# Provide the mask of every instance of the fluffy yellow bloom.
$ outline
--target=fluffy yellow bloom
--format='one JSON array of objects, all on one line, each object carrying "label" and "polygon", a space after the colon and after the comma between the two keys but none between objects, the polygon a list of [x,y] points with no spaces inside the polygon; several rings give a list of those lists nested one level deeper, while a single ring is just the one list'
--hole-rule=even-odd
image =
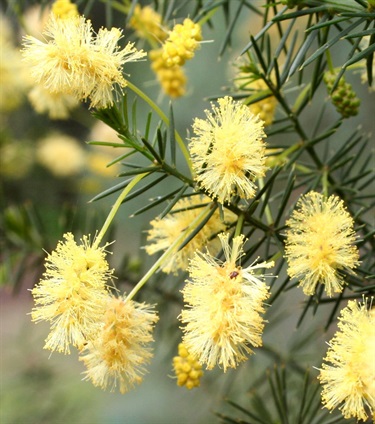
[{"label": "fluffy yellow bloom", "polygon": [[113,105],[114,84],[125,88],[126,82],[122,74],[122,66],[127,62],[136,61],[144,57],[146,53],[137,50],[132,43],[128,43],[122,51],[117,44],[122,35],[120,30],[116,28],[109,30],[101,28],[96,36],[94,35],[91,22],[83,17],[77,17],[62,19],[56,19],[52,14],[46,26],[45,35],[48,41],[44,42],[31,36],[25,36],[23,53],[24,59],[30,67],[30,73],[37,84],[42,84],[44,88],[53,93],[71,94],[79,100],[91,99],[91,107],[104,108]]},{"label": "fluffy yellow bloom", "polygon": [[193,58],[195,50],[199,47],[199,43],[202,39],[201,28],[199,24],[196,24],[187,17],[183,22],[183,24],[178,24],[174,26],[163,46],[163,58],[167,66],[171,66],[178,65],[182,66],[186,60]]},{"label": "fluffy yellow bloom", "polygon": [[288,273],[290,277],[299,279],[305,295],[313,295],[319,282],[325,285],[325,290],[330,297],[335,293],[342,291],[344,282],[339,272],[342,268],[349,271],[358,265],[359,256],[357,247],[353,245],[356,238],[353,226],[354,222],[350,215],[345,209],[343,201],[333,194],[327,200],[322,194],[312,191],[305,195],[298,201],[296,209],[286,223],[289,227],[287,233],[285,256],[288,263]]},{"label": "fluffy yellow bloom", "polygon": [[182,291],[186,308],[181,311],[180,320],[184,325],[183,329],[184,333],[183,342],[187,349],[202,364],[207,364],[207,369],[211,369],[217,364],[223,367],[224,373],[229,368],[234,368],[241,362],[247,359],[246,354],[254,353],[249,345],[257,347],[262,345],[262,334],[264,326],[264,321],[260,314],[264,312],[263,302],[269,297],[268,288],[264,281],[264,276],[258,276],[253,272],[259,268],[270,268],[274,262],[253,264],[243,269],[237,262],[243,255],[244,236],[234,237],[232,249],[229,245],[229,234],[220,234],[220,239],[226,260],[222,263],[216,260],[209,254],[197,252],[190,263],[189,272],[190,277]]},{"label": "fluffy yellow bloom", "polygon": [[64,19],[78,16],[79,15],[77,5],[73,3],[70,2],[70,0],[55,0],[53,4],[52,3],[52,7],[51,11],[57,18]]},{"label": "fluffy yellow bloom", "polygon": [[32,311],[32,320],[36,322],[46,321],[51,323],[51,330],[46,340],[45,349],[62,352],[66,354],[70,353],[70,344],[81,349],[85,343],[96,337],[100,328],[108,293],[106,285],[112,274],[106,259],[105,247],[95,247],[91,245],[89,237],[85,236],[81,239],[81,244],[77,245],[72,234],[67,232],[64,236],[64,241],[59,242],[55,251],[48,255],[46,261],[46,270],[40,282],[32,290],[35,306]]},{"label": "fluffy yellow bloom", "polygon": [[[204,205],[211,200],[207,197],[199,196],[191,196],[178,201],[170,213],[162,219],[157,218],[150,223],[152,228],[148,231],[146,251],[149,255],[168,249],[176,239],[197,217],[201,212],[199,205]],[[219,253],[221,245],[219,239],[215,236],[219,233],[227,229],[228,223],[235,221],[236,216],[230,211],[225,210],[224,223],[221,219],[219,211],[217,209],[212,216],[197,235],[182,249],[176,252],[163,264],[161,269],[167,273],[176,272],[179,270],[186,270],[188,266],[188,262],[193,256],[196,250],[201,250],[206,246],[215,254]]]},{"label": "fluffy yellow bloom", "polygon": [[203,373],[201,364],[191,355],[182,342],[178,346],[178,356],[173,357],[173,365],[175,373],[177,377],[177,386],[184,386],[189,390],[195,387],[200,387],[200,378],[202,377]]},{"label": "fluffy yellow bloom", "polygon": [[76,107],[79,103],[77,99],[73,95],[69,94],[51,92],[47,90],[41,85],[35,85],[32,89],[28,94],[28,98],[35,111],[41,114],[47,113],[50,119],[66,119],[69,117],[70,111]]},{"label": "fluffy yellow bloom", "polygon": [[319,379],[323,386],[322,399],[324,406],[331,410],[339,406],[345,419],[353,417],[366,421],[369,412],[375,419],[375,362],[374,358],[375,346],[375,310],[367,310],[367,300],[362,305],[354,301],[349,301],[347,306],[341,312],[338,325],[339,329],[329,344],[329,348],[320,372]]},{"label": "fluffy yellow bloom", "polygon": [[244,199],[252,198],[255,194],[256,187],[253,180],[264,175],[266,170],[265,163],[265,144],[263,140],[266,136],[263,130],[264,123],[250,112],[249,108],[240,102],[235,102],[230,96],[218,99],[218,107],[212,104],[213,113],[207,110],[205,111],[207,118],[206,120],[196,118],[193,125],[193,131],[196,136],[192,138],[189,146],[192,157],[193,167],[196,173],[196,179],[200,186],[221,203],[230,202],[232,195],[236,194]]},{"label": "fluffy yellow bloom", "polygon": [[167,31],[163,28],[161,15],[155,11],[152,7],[148,6],[142,8],[138,3],[134,9],[133,15],[129,22],[130,27],[136,30],[136,33],[140,38],[157,40],[161,42],[165,40],[168,35]]},{"label": "fluffy yellow bloom", "polygon": [[156,74],[159,82],[164,92],[168,95],[173,98],[177,98],[183,96],[186,92],[186,85],[187,79],[185,75],[184,71],[182,67],[178,65],[168,66],[163,58],[163,50],[161,49],[150,50],[150,58],[152,62],[151,66],[153,70]]},{"label": "fluffy yellow bloom", "polygon": [[48,169],[54,176],[61,178],[72,176],[78,174],[84,167],[86,160],[85,152],[76,139],[69,136],[58,134],[51,134],[39,142],[37,146],[36,157],[39,163]]},{"label": "fluffy yellow bloom", "polygon": [[113,392],[117,386],[121,393],[125,393],[141,382],[146,371],[144,366],[151,360],[152,352],[149,345],[153,340],[152,333],[154,325],[159,319],[150,305],[120,298],[111,297],[108,301],[103,319],[103,327],[97,338],[88,344],[80,359],[86,365],[85,379],[91,380],[94,385],[105,389],[109,388]]}]

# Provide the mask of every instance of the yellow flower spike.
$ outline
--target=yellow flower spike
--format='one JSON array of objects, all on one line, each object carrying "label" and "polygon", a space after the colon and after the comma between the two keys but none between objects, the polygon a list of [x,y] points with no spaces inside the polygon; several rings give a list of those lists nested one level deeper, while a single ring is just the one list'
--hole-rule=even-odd
[{"label": "yellow flower spike", "polygon": [[189,354],[184,344],[180,343],[178,346],[178,356],[173,358],[173,364],[175,373],[177,377],[177,386],[184,386],[191,391],[194,387],[200,387],[200,378],[202,377],[203,373],[201,365],[196,360],[193,356]]},{"label": "yellow flower spike", "polygon": [[53,4],[52,5],[52,10],[53,15],[57,18],[63,19],[75,17],[79,16],[79,14],[78,9],[76,4],[70,2],[70,0],[55,0]]},{"label": "yellow flower spike", "polygon": [[46,261],[46,270],[41,280],[31,291],[35,302],[31,315],[34,322],[46,321],[51,323],[51,330],[46,340],[45,349],[70,354],[70,344],[80,349],[88,341],[95,338],[99,331],[108,293],[106,284],[112,276],[113,271],[109,269],[109,265],[105,258],[106,254],[105,247],[92,247],[89,237],[85,236],[81,239],[81,244],[77,245],[72,234],[67,232],[64,236],[64,241],[60,241],[55,251],[48,255]]},{"label": "yellow flower spike", "polygon": [[[183,231],[201,212],[202,208],[196,207],[202,204],[210,202],[210,198],[203,196],[191,196],[178,201],[170,213],[162,219],[157,218],[150,223],[152,228],[148,231],[147,244],[145,247],[146,252],[150,255],[160,251],[165,251]],[[232,212],[225,210],[225,222],[221,221],[220,213],[217,209],[212,216],[198,234],[181,250],[177,250],[178,246],[176,246],[175,252],[162,266],[162,271],[166,273],[176,273],[179,269],[186,270],[189,261],[193,256],[196,250],[200,250],[207,247],[216,254],[220,251],[220,242],[218,238],[213,236],[223,231],[227,228],[228,224],[235,221],[236,217]]]},{"label": "yellow flower spike", "polygon": [[153,341],[152,332],[158,318],[152,306],[144,303],[140,303],[120,297],[110,296],[107,300],[106,310],[102,318],[102,328],[96,339],[87,344],[79,359],[84,362],[87,369],[84,373],[86,380],[90,380],[96,386],[113,391],[117,388],[123,394],[132,389],[136,384],[140,384],[146,371],[145,367],[153,356],[149,345]]},{"label": "yellow flower spike", "polygon": [[78,100],[85,100],[89,98],[91,102],[90,107],[106,108],[112,105],[114,100],[114,84],[124,88],[127,84],[122,74],[122,67],[125,63],[139,60],[147,54],[142,51],[138,51],[131,42],[121,50],[117,44],[122,35],[120,30],[116,28],[109,30],[101,28],[95,37],[92,27],[91,22],[83,17],[77,17],[62,19],[56,19],[52,13],[44,33],[49,41],[43,42],[31,36],[24,37],[24,43],[23,54],[25,62],[30,66],[30,72],[36,84],[40,84],[51,93],[71,94]]},{"label": "yellow flower spike", "polygon": [[269,297],[268,288],[264,281],[264,275],[255,275],[255,270],[259,268],[268,268],[273,266],[273,262],[256,264],[243,268],[237,263],[243,255],[244,235],[234,237],[232,246],[229,246],[229,234],[219,235],[225,257],[225,262],[220,262],[207,253],[197,252],[190,262],[189,271],[189,278],[182,290],[185,306],[180,315],[180,319],[184,326],[183,342],[188,350],[200,364],[206,364],[207,369],[211,369],[216,365],[223,366],[224,372],[229,368],[234,368],[241,362],[247,359],[247,354],[253,353],[250,345],[257,347],[262,345],[262,334],[264,326],[264,321],[260,314],[264,312],[263,302]]},{"label": "yellow flower spike", "polygon": [[350,271],[359,264],[359,256],[358,249],[354,244],[356,238],[353,226],[354,222],[350,215],[345,209],[343,201],[333,194],[326,200],[322,194],[312,191],[301,198],[290,218],[286,223],[288,225],[285,254],[288,265],[288,273],[290,277],[299,279],[305,295],[314,295],[318,283],[324,284],[326,292],[329,297],[343,290],[344,281],[339,271],[343,269]]},{"label": "yellow flower spike", "polygon": [[151,67],[156,74],[158,80],[165,94],[166,94],[173,98],[177,98],[183,96],[186,92],[186,85],[187,79],[185,75],[182,67],[177,65],[170,67],[167,66],[163,58],[163,49],[150,50],[150,58],[152,62]]},{"label": "yellow flower spike", "polygon": [[199,43],[202,39],[201,29],[199,24],[196,24],[187,17],[183,22],[183,24],[177,24],[170,33],[168,38],[163,45],[163,58],[167,66],[184,65],[185,61],[191,59],[194,55],[195,50],[199,47]]},{"label": "yellow flower spike", "polygon": [[345,419],[353,417],[366,422],[369,415],[374,417],[375,411],[375,364],[373,357],[375,350],[375,310],[368,309],[368,303],[373,303],[365,298],[362,304],[350,300],[347,306],[342,310],[339,318],[338,329],[330,343],[328,351],[318,377],[323,387],[322,396],[323,405],[330,410],[339,407]]},{"label": "yellow flower spike", "polygon": [[231,202],[231,197],[235,194],[244,199],[249,199],[255,196],[256,190],[255,179],[264,176],[266,171],[265,160],[265,144],[263,140],[266,136],[263,129],[264,123],[256,116],[252,114],[247,106],[239,102],[234,101],[231,97],[218,98],[218,106],[212,105],[212,112],[206,110],[206,120],[196,118],[193,125],[193,131],[196,136],[191,138],[189,148],[192,158],[193,166],[198,184],[220,203]]}]

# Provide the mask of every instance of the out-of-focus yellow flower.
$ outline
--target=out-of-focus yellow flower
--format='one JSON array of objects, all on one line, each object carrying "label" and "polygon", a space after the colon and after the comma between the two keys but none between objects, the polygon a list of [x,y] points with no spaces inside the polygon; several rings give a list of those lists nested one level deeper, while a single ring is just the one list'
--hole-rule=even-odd
[{"label": "out-of-focus yellow flower", "polygon": [[263,140],[266,136],[263,129],[264,125],[263,121],[251,113],[248,107],[230,97],[218,98],[218,107],[212,104],[213,113],[207,110],[205,111],[207,118],[206,120],[196,118],[193,125],[193,131],[195,135],[191,140],[189,147],[192,157],[193,168],[196,173],[195,178],[198,184],[221,203],[230,202],[233,195],[237,195],[241,198],[248,199],[254,197],[256,188],[254,180],[265,175],[265,144]]},{"label": "out-of-focus yellow flower", "polygon": [[46,89],[42,85],[38,85],[33,87],[31,91],[28,94],[28,98],[35,111],[41,114],[47,113],[50,119],[65,119],[69,118],[70,111],[78,106],[79,102],[74,96],[70,94],[58,93],[53,93]]},{"label": "out-of-focus yellow flower", "polygon": [[70,344],[81,350],[85,343],[96,337],[100,329],[108,295],[106,284],[113,274],[105,258],[106,254],[105,247],[93,247],[90,242],[90,238],[84,235],[79,246],[75,241],[73,234],[67,232],[64,236],[64,241],[60,241],[55,251],[48,255],[46,261],[46,270],[38,285],[33,288],[32,293],[35,302],[35,306],[32,311],[32,320],[36,322],[46,321],[51,323],[51,330],[46,340],[45,349],[62,352],[66,354],[70,353]]},{"label": "out-of-focus yellow flower", "polygon": [[[250,105],[249,106],[251,112],[255,115],[259,115],[260,119],[264,121],[265,126],[271,125],[274,119],[275,109],[277,104],[277,100],[274,96],[270,96],[266,98]],[[247,85],[247,89],[253,90],[253,94],[260,93],[260,92],[268,90],[268,86],[262,79],[258,79]]]},{"label": "out-of-focus yellow flower", "polygon": [[152,357],[152,352],[149,346],[153,340],[152,333],[154,325],[159,319],[150,305],[111,296],[107,302],[105,313],[102,319],[103,325],[100,333],[96,339],[86,345],[85,350],[80,358],[86,366],[85,379],[91,380],[94,385],[113,391],[118,387],[121,393],[125,393],[141,382],[146,371],[145,366]]},{"label": "out-of-focus yellow flower", "polygon": [[367,299],[362,305],[354,301],[349,301],[347,306],[341,312],[338,325],[339,329],[329,343],[329,348],[320,372],[319,379],[323,386],[322,399],[324,406],[330,410],[339,407],[345,419],[353,417],[366,422],[369,412],[373,419],[375,415],[375,363],[374,359],[375,345],[375,310],[367,310],[368,302]]},{"label": "out-of-focus yellow flower", "polygon": [[190,60],[194,56],[195,52],[199,45],[199,43],[202,39],[201,28],[199,24],[196,24],[187,17],[182,24],[177,24],[169,34],[168,38],[163,45],[163,58],[167,66],[171,66],[178,65],[182,66],[186,60]]},{"label": "out-of-focus yellow flower", "polygon": [[72,137],[60,134],[52,134],[38,142],[36,153],[37,161],[49,170],[54,176],[62,178],[72,176],[81,172],[86,162],[86,154],[84,149],[80,145],[78,141]]},{"label": "out-of-focus yellow flower", "polygon": [[11,140],[7,141],[0,146],[0,175],[7,178],[15,180],[25,177],[32,166],[34,162],[34,151],[29,143]]},{"label": "out-of-focus yellow flower", "polygon": [[117,44],[122,35],[120,30],[116,28],[109,30],[103,28],[94,36],[91,22],[83,17],[77,17],[62,19],[56,19],[52,14],[45,31],[48,42],[41,41],[31,36],[24,37],[24,44],[23,55],[26,62],[30,67],[30,72],[36,83],[53,93],[61,93],[73,95],[78,100],[90,99],[92,107],[104,108],[113,105],[114,84],[125,88],[126,82],[122,74],[122,67],[125,63],[140,60],[146,53],[137,50],[132,43],[128,43],[123,50]]},{"label": "out-of-focus yellow flower", "polygon": [[14,36],[10,26],[6,18],[0,15],[0,100],[0,111],[5,111],[7,112],[15,109],[21,104],[30,85],[30,82],[19,50],[13,43]]},{"label": "out-of-focus yellow flower", "polygon": [[54,14],[56,18],[64,19],[68,18],[77,17],[79,14],[78,10],[77,5],[73,3],[72,4],[70,0],[55,0],[53,4],[52,3],[52,8],[51,10],[53,14]]},{"label": "out-of-focus yellow flower", "polygon": [[158,13],[150,6],[141,7],[138,3],[134,9],[133,14],[129,22],[129,26],[135,30],[138,37],[150,40],[151,43],[156,40],[162,42],[167,38],[168,34],[167,30],[163,27],[162,22],[162,16]]},{"label": "out-of-focus yellow flower", "polygon": [[264,281],[264,275],[255,275],[255,270],[259,268],[268,268],[273,266],[273,262],[256,264],[243,268],[236,262],[244,255],[243,250],[244,239],[243,235],[234,237],[232,247],[229,246],[229,234],[221,234],[219,236],[225,256],[225,262],[218,261],[208,253],[197,252],[190,262],[189,271],[189,277],[182,291],[186,307],[181,311],[180,319],[184,326],[183,342],[189,352],[202,364],[206,364],[207,369],[211,369],[216,365],[223,366],[224,372],[229,368],[234,368],[241,362],[247,360],[247,355],[253,353],[249,345],[257,347],[262,345],[262,336],[264,325],[264,320],[260,314],[264,312],[263,302],[269,297],[268,288]]},{"label": "out-of-focus yellow flower", "polygon": [[[147,239],[148,243],[145,247],[146,252],[151,255],[158,252],[167,250],[176,239],[197,217],[201,211],[200,205],[204,205],[211,201],[208,197],[198,196],[191,196],[178,201],[170,213],[162,219],[158,218],[152,220],[150,224],[152,228],[148,231]],[[215,255],[219,252],[221,245],[219,239],[215,236],[219,233],[227,229],[229,223],[235,222],[236,217],[232,212],[225,210],[224,222],[221,220],[220,213],[217,209],[213,215],[193,239],[183,248],[177,251],[178,245],[176,251],[163,263],[161,268],[163,272],[169,273],[187,269],[189,261],[197,250],[201,250],[207,246]]]},{"label": "out-of-focus yellow flower", "polygon": [[357,247],[353,245],[356,238],[353,227],[354,221],[345,208],[343,201],[333,194],[327,200],[322,194],[312,191],[301,198],[290,218],[286,223],[288,225],[285,254],[288,265],[288,273],[290,277],[299,279],[305,295],[314,295],[318,283],[324,284],[328,297],[342,291],[344,282],[339,270],[344,269],[350,271],[358,265],[359,256]]},{"label": "out-of-focus yellow flower", "polygon": [[173,363],[174,371],[177,377],[177,386],[184,386],[191,391],[194,387],[200,387],[200,378],[202,377],[203,373],[201,364],[191,355],[182,342],[178,346],[178,356],[173,357]]}]

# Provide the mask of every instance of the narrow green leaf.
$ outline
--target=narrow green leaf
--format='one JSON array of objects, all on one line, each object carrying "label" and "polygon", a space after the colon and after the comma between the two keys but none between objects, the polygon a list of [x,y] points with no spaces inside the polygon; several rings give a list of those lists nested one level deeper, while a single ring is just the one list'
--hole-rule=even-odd
[{"label": "narrow green leaf", "polygon": [[285,211],[286,205],[293,190],[293,188],[295,180],[295,175],[292,173],[290,173],[288,179],[285,190],[284,190],[282,199],[279,206],[279,211],[275,220],[275,226],[278,226],[279,222]]},{"label": "narrow green leaf", "polygon": [[[372,56],[375,51],[375,43],[366,48],[356,55],[354,56],[349,60],[345,62],[342,66],[344,69],[353,64],[370,56]],[[358,42],[360,41],[359,39]]]},{"label": "narrow green leaf", "polygon": [[283,15],[283,13],[288,9],[287,5],[280,10],[280,11],[273,19],[264,25],[262,29],[256,36],[256,37],[251,40],[245,47],[241,52],[240,55],[242,55],[250,49],[253,45],[253,41],[258,41],[269,29],[276,21],[278,17]]},{"label": "narrow green leaf", "polygon": [[[163,196],[159,196],[156,198],[150,199],[151,203],[139,209],[132,214],[131,217],[139,215],[153,208],[169,199],[173,199],[174,201],[174,195],[179,192],[180,192],[180,196],[176,196],[177,198],[177,202],[181,196],[181,192],[185,191],[187,187],[185,184],[184,186],[180,187],[177,189]],[[175,202],[172,203],[175,204]]]},{"label": "narrow green leaf", "polygon": [[122,177],[136,175],[144,173],[152,173],[157,172],[161,170],[161,167],[157,166],[152,166],[150,167],[142,167],[128,171],[122,172],[119,175],[118,173],[118,177]]},{"label": "narrow green leaf", "polygon": [[227,46],[230,45],[231,33],[232,35],[233,30],[238,19],[241,11],[244,4],[244,0],[240,0],[238,7],[232,20],[232,21],[228,27],[223,41],[219,51],[218,57],[221,58]]},{"label": "narrow green leaf", "polygon": [[[301,64],[304,60],[306,54],[313,42],[316,38],[318,34],[318,32],[316,31],[309,34],[308,35],[305,40],[301,47],[300,47],[296,56],[294,60],[289,67],[288,76],[287,78],[289,78],[294,74],[297,69],[299,69]],[[322,18],[323,22],[324,21],[328,18],[324,15]]]},{"label": "narrow green leaf", "polygon": [[146,192],[146,191],[160,183],[161,181],[168,177],[168,175],[163,175],[160,177],[148,184],[135,191],[131,194],[126,197],[122,203],[125,203],[133,199]]},{"label": "narrow green leaf", "polygon": [[125,188],[133,179],[134,178],[130,178],[110,188],[105,190],[94,197],[89,201],[89,203],[93,202],[108,196],[112,194]]},{"label": "narrow green leaf", "polygon": [[156,151],[152,145],[145,139],[142,137],[141,139],[143,143],[148,150],[151,154],[152,156],[152,160],[156,160],[159,164],[162,164],[163,162],[160,156]]},{"label": "narrow green leaf", "polygon": [[[337,35],[332,38],[327,42],[325,43],[314,52],[308,59],[304,61],[300,67],[300,69],[304,68],[305,67],[315,60],[340,40],[347,34],[349,33],[355,28],[364,22],[365,20],[364,18],[360,18],[343,30]],[[318,32],[314,32],[311,34],[315,34]]]},{"label": "narrow green leaf", "polygon": [[157,136],[158,150],[159,148],[160,155],[164,162],[165,157],[166,147],[166,137],[163,137],[160,127],[158,127],[157,129],[156,138]]},{"label": "narrow green leaf", "polygon": [[247,409],[230,400],[225,401],[234,408],[253,419],[254,420],[258,423],[261,424],[267,424],[267,422]]},{"label": "narrow green leaf", "polygon": [[201,230],[206,224],[212,216],[217,208],[217,204],[213,203],[212,207],[208,214],[205,217],[188,237],[179,245],[178,250],[180,250],[184,248]]},{"label": "narrow green leaf", "polygon": [[171,155],[171,163],[174,167],[176,163],[176,146],[175,131],[174,116],[173,111],[172,102],[170,102],[169,111],[169,139]]}]

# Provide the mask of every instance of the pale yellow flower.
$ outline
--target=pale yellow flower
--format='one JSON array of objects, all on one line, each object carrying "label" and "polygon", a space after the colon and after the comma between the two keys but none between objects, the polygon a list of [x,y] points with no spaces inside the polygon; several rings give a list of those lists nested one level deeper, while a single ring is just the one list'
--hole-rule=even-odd
[{"label": "pale yellow flower", "polygon": [[42,85],[35,85],[32,89],[28,94],[28,98],[31,104],[37,113],[43,114],[47,113],[50,119],[65,119],[69,118],[70,111],[76,107],[80,103],[72,94],[68,94],[51,92],[43,87]]},{"label": "pale yellow flower", "polygon": [[174,26],[163,46],[163,58],[167,66],[179,65],[180,66],[184,65],[185,61],[193,58],[196,50],[199,46],[199,42],[202,38],[201,28],[199,24],[195,23],[187,17],[182,24],[178,24]]},{"label": "pale yellow flower", "polygon": [[177,386],[184,386],[191,391],[194,387],[200,387],[200,380],[203,374],[202,367],[200,363],[190,354],[183,343],[178,344],[178,356],[173,357],[173,366],[177,379]]},{"label": "pale yellow flower", "polygon": [[355,233],[353,228],[354,222],[350,215],[345,208],[343,201],[333,194],[327,200],[322,194],[312,191],[301,198],[290,218],[286,223],[289,228],[287,232],[285,255],[288,265],[288,273],[291,278],[295,278],[299,280],[305,294],[314,295],[318,283],[324,284],[328,297],[342,291],[344,283],[340,270],[350,271],[358,265],[359,256],[357,247],[353,245],[356,239]]},{"label": "pale yellow flower", "polygon": [[[170,213],[162,219],[158,218],[152,220],[150,224],[152,228],[148,231],[147,239],[148,243],[145,247],[147,253],[151,255],[157,252],[167,250],[176,239],[198,216],[201,212],[202,208],[210,199],[204,196],[193,196],[180,199]],[[221,220],[220,213],[217,209],[213,215],[193,239],[182,249],[177,251],[178,247],[177,245],[176,250],[162,265],[161,269],[167,273],[176,272],[179,270],[186,270],[188,266],[188,262],[193,256],[196,250],[201,250],[206,246],[215,254],[219,253],[221,246],[220,242],[216,235],[226,229],[229,223],[234,222],[237,217],[231,212],[225,209],[224,222]]]},{"label": "pale yellow flower", "polygon": [[52,14],[44,32],[48,42],[41,41],[31,36],[25,36],[23,54],[26,63],[30,66],[30,72],[36,83],[53,93],[71,94],[79,100],[91,99],[91,107],[103,108],[113,105],[114,84],[125,88],[126,82],[122,74],[122,66],[127,62],[136,61],[146,55],[143,51],[138,51],[132,43],[128,43],[123,50],[117,44],[122,35],[120,30],[116,28],[109,30],[101,28],[96,36],[94,35],[91,22],[83,17],[77,17],[62,19],[56,19]]},{"label": "pale yellow flower", "polygon": [[215,259],[208,253],[197,252],[190,263],[189,270],[190,277],[182,291],[186,307],[181,311],[180,320],[184,325],[183,329],[184,333],[183,342],[187,349],[202,364],[206,364],[207,369],[211,369],[216,365],[223,366],[224,372],[229,368],[234,368],[241,362],[247,359],[247,354],[253,353],[251,346],[258,347],[262,345],[262,334],[264,326],[264,320],[260,314],[264,312],[263,302],[269,297],[268,288],[264,281],[264,275],[255,275],[255,269],[272,267],[274,262],[253,264],[243,269],[237,262],[243,255],[244,236],[238,236],[233,239],[232,249],[229,245],[229,234],[220,234],[220,239],[225,256],[225,262],[221,262]]},{"label": "pale yellow flower", "polygon": [[266,136],[263,130],[264,123],[258,117],[253,115],[247,106],[239,102],[234,101],[230,96],[218,99],[218,107],[212,104],[213,113],[206,110],[206,120],[196,118],[193,125],[194,137],[192,137],[189,148],[192,156],[193,167],[196,174],[195,178],[200,186],[221,203],[230,202],[233,195],[237,195],[241,198],[246,199],[254,197],[256,188],[254,180],[265,175],[265,144],[263,140]]},{"label": "pale yellow flower", "polygon": [[108,300],[105,313],[102,317],[103,326],[97,338],[88,344],[80,359],[86,365],[85,379],[90,380],[96,386],[113,391],[118,387],[121,393],[125,393],[141,382],[146,371],[145,367],[152,357],[152,351],[149,345],[153,340],[152,333],[154,325],[159,319],[150,305],[112,296]]},{"label": "pale yellow flower", "polygon": [[36,156],[38,162],[48,169],[51,173],[57,177],[62,178],[76,175],[81,172],[86,162],[86,157],[85,150],[80,145],[78,141],[72,137],[56,133],[48,136],[41,140],[37,145]]},{"label": "pale yellow flower", "polygon": [[105,247],[96,247],[91,245],[89,237],[85,236],[81,239],[81,244],[77,245],[72,234],[67,232],[64,236],[64,241],[59,242],[55,251],[48,255],[46,261],[46,270],[41,280],[32,290],[35,306],[32,311],[32,320],[36,322],[46,321],[51,323],[51,330],[46,340],[45,349],[62,352],[66,354],[70,353],[70,344],[81,349],[85,343],[96,337],[101,327],[101,322],[108,295],[107,283],[113,274],[105,258]]},{"label": "pale yellow flower", "polygon": [[150,41],[156,40],[162,42],[167,38],[168,34],[166,30],[162,24],[162,16],[149,6],[142,7],[137,3],[134,9],[133,14],[129,22],[129,26],[135,30],[138,37],[151,40]]},{"label": "pale yellow flower", "polygon": [[339,407],[345,419],[353,417],[365,421],[370,413],[373,419],[375,415],[375,361],[374,357],[375,347],[375,310],[367,310],[368,302],[367,300],[360,304],[355,301],[349,301],[347,306],[341,312],[338,325],[339,329],[330,342],[328,350],[320,371],[319,380],[323,386],[322,401],[325,407],[331,410]]}]

